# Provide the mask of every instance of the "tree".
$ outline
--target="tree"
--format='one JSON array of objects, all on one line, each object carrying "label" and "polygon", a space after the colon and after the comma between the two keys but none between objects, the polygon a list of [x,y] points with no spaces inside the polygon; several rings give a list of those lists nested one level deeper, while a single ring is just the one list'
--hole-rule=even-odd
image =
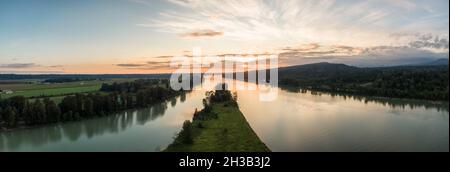
[{"label": "tree", "polygon": [[5,122],[4,117],[4,113],[2,107],[0,107],[0,125],[4,120]]},{"label": "tree", "polygon": [[28,105],[28,101],[25,97],[21,96],[14,96],[9,99],[9,104],[17,110],[16,113],[16,115],[19,117],[23,117],[21,116],[25,115],[25,111]]},{"label": "tree", "polygon": [[46,112],[44,104],[39,100],[41,99],[36,99],[32,106],[33,112],[34,113],[36,117],[36,121],[33,122],[40,124],[47,123],[47,119]]},{"label": "tree", "polygon": [[192,123],[188,120],[186,120],[183,124],[183,125],[182,129],[178,135],[177,140],[178,138],[178,143],[185,144],[191,144],[193,143],[192,132]]},{"label": "tree", "polygon": [[62,115],[61,117],[61,112],[58,106],[52,101],[48,99],[47,98],[44,102],[46,108],[47,118],[49,120],[45,122],[57,122],[61,121]]},{"label": "tree", "polygon": [[209,99],[203,99],[202,101],[204,108],[204,112],[209,113],[212,111],[212,107],[209,101],[207,100]]},{"label": "tree", "polygon": [[142,91],[138,91],[136,97],[136,102],[137,106],[142,107],[146,104],[145,101],[145,92],[141,90]]},{"label": "tree", "polygon": [[131,108],[135,106],[133,102],[135,102],[133,100],[133,96],[130,94],[126,94],[126,104],[127,102],[126,106],[127,104],[126,108]]},{"label": "tree", "polygon": [[85,114],[87,117],[91,117],[95,115],[94,104],[94,103],[91,97],[87,97],[85,101],[83,102],[84,104],[85,110]]},{"label": "tree", "polygon": [[40,99],[38,98],[31,102],[27,98],[19,96],[13,97],[8,99],[0,100],[0,120],[1,124],[6,124],[12,126],[19,122],[24,122],[28,125],[44,124],[65,121],[76,120],[86,118],[90,118],[97,115],[100,116],[128,108],[143,107],[154,102],[165,100],[171,96],[177,95],[177,92],[164,88],[160,85],[164,81],[158,80],[139,80],[129,83],[103,84],[101,89],[107,92],[106,94],[79,94],[66,96],[62,99],[61,103],[57,104],[49,98]]},{"label": "tree", "polygon": [[16,118],[17,120],[16,114],[16,110],[10,106],[9,106],[4,110],[4,114],[6,118],[7,126],[12,128],[16,126],[16,121],[17,123]]},{"label": "tree", "polygon": [[60,108],[62,113],[66,113],[71,111],[73,112],[77,110],[77,102],[75,96],[67,96],[61,101],[60,106]]}]

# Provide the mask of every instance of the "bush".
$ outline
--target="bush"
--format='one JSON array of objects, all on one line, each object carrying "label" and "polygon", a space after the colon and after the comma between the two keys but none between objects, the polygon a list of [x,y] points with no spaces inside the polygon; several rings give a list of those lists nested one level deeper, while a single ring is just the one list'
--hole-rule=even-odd
[{"label": "bush", "polygon": [[200,122],[197,124],[197,128],[203,129],[204,128],[205,128],[203,124]]},{"label": "bush", "polygon": [[178,143],[185,144],[191,144],[193,143],[192,132],[192,123],[188,120],[184,122],[183,125],[182,129],[178,135],[177,140]]}]

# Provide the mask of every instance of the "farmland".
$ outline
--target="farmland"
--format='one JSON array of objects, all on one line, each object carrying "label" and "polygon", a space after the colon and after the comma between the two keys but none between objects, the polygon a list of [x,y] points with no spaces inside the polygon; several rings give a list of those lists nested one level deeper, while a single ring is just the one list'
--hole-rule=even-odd
[{"label": "farmland", "polygon": [[0,83],[0,90],[11,90],[14,92],[11,94],[1,94],[1,98],[8,98],[16,96],[23,96],[29,98],[46,97],[50,97],[56,100],[61,99],[63,96],[72,94],[81,93],[87,93],[94,92],[98,91],[103,83],[122,82],[131,81],[131,79],[116,79],[112,80],[100,80],[80,82],[56,83],[55,84],[43,83],[36,81],[24,81],[8,83]]}]

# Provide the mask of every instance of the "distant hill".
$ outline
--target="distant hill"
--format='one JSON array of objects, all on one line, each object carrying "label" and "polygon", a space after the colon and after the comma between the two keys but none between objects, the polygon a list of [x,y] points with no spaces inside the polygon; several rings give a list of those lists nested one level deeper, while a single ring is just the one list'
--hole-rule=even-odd
[{"label": "distant hill", "polygon": [[350,66],[343,64],[320,63],[296,66],[288,67],[279,69],[279,82],[281,86],[297,87],[314,90],[355,94],[360,94],[364,95],[403,98],[410,98],[434,100],[448,100],[448,86],[449,82],[448,78],[449,72],[448,66],[440,64],[448,64],[448,60],[440,60],[433,63],[427,65],[411,66],[377,67],[367,68],[362,68]]},{"label": "distant hill", "polygon": [[356,69],[359,67],[355,67],[344,64],[339,64],[324,62],[320,63],[317,63],[301,65],[293,66],[288,67],[280,68],[281,71],[291,71],[289,72],[298,71],[304,71],[313,70],[317,71],[328,70],[347,70]]},{"label": "distant hill", "polygon": [[423,64],[424,65],[433,66],[448,65],[449,65],[449,59],[437,59],[439,60],[435,60],[435,61]]},{"label": "distant hill", "polygon": [[362,77],[361,72],[366,70],[364,68],[360,68],[343,64],[323,63],[316,63],[312,64],[302,65],[282,68],[279,69],[279,79],[286,78],[292,78],[306,80],[314,80],[315,78],[330,79],[334,79],[338,78],[342,79],[346,78],[357,78]]},{"label": "distant hill", "polygon": [[417,62],[412,62],[407,64],[401,65],[396,65],[399,66],[442,66],[449,65],[449,59],[447,58],[442,58],[440,59],[429,59],[425,61]]},{"label": "distant hill", "polygon": [[345,73],[353,72],[359,70],[360,68],[347,65],[343,64],[336,64],[324,62],[320,63],[308,64],[304,65],[292,66],[278,69],[281,75],[288,76],[293,75],[297,76],[301,75],[316,76],[325,76],[323,75],[329,76],[330,74]]}]

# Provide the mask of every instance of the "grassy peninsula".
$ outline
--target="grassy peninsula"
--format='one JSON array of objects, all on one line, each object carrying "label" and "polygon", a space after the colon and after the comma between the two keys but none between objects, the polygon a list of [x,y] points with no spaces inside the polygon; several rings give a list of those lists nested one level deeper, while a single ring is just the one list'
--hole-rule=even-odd
[{"label": "grassy peninsula", "polygon": [[192,122],[188,121],[185,122],[182,129],[173,142],[165,151],[168,152],[268,152],[270,151],[264,143],[262,142],[251,128],[244,116],[240,111],[235,99],[237,98],[231,94],[230,91],[216,91],[214,92],[207,92],[207,98],[203,99],[204,109],[198,112],[195,112]]}]

